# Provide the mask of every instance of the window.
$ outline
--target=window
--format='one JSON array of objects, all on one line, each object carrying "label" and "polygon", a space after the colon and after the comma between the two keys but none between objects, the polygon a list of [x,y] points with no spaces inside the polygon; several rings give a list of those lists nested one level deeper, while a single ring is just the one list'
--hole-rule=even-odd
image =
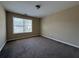
[{"label": "window", "polygon": [[13,17],[13,33],[23,33],[32,32],[32,20],[28,19],[25,19]]}]

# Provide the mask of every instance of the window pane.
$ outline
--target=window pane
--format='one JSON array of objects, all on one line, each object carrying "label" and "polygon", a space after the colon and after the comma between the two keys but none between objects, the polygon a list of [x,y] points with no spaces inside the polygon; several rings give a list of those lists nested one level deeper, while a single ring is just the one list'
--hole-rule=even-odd
[{"label": "window pane", "polygon": [[14,33],[23,33],[23,27],[18,27],[14,26]]},{"label": "window pane", "polygon": [[23,19],[19,18],[13,17],[13,25],[19,25],[23,26]]},{"label": "window pane", "polygon": [[23,19],[19,18],[13,17],[13,33],[23,33]]},{"label": "window pane", "polygon": [[25,27],[24,25],[25,31],[23,32],[32,32],[32,20],[25,20]]},{"label": "window pane", "polygon": [[25,19],[27,20],[23,20],[25,21],[25,25],[32,25],[32,20]]}]

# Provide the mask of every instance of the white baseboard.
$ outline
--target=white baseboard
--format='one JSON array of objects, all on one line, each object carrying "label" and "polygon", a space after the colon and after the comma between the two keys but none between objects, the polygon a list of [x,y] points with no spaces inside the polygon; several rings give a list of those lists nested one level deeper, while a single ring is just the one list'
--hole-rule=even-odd
[{"label": "white baseboard", "polygon": [[54,40],[65,44],[78,48],[79,48],[79,46],[71,43],[62,41],[55,38],[48,37],[44,35],[41,36]]},{"label": "white baseboard", "polygon": [[1,51],[6,43],[6,40],[5,43],[1,46],[0,51]]}]

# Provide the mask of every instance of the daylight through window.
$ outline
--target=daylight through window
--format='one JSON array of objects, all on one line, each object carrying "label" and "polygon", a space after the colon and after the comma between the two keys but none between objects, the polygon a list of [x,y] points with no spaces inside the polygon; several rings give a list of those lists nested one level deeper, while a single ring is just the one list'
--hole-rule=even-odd
[{"label": "daylight through window", "polygon": [[32,32],[32,20],[28,19],[24,19],[15,17],[13,17],[13,33],[23,33]]}]

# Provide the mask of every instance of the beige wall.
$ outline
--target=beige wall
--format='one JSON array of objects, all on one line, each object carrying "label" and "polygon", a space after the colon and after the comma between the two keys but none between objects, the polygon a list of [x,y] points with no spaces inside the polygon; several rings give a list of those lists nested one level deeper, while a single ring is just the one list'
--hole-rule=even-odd
[{"label": "beige wall", "polygon": [[79,47],[79,6],[75,6],[77,7],[70,8],[54,14],[53,15],[49,15],[49,16],[43,18],[42,20],[42,24],[40,25],[42,25],[42,29],[40,30],[43,32],[41,32],[43,36],[47,37],[52,39],[55,38],[55,40],[69,44],[74,46]]},{"label": "beige wall", "polygon": [[[10,40],[14,40],[17,39],[26,38],[34,36],[40,35],[40,19],[39,18],[29,17],[31,16],[26,16],[14,13],[10,12],[5,13],[7,14],[7,35],[8,39],[7,37],[8,41]],[[25,33],[17,34],[13,34],[13,20],[12,22],[13,18],[12,20],[13,16],[27,19],[31,19],[32,21],[32,26],[33,24],[32,29],[32,33]]]},{"label": "beige wall", "polygon": [[6,21],[5,17],[6,19],[5,15],[5,11],[1,5],[0,6],[0,52],[3,47],[6,41],[6,22],[4,21]]}]

